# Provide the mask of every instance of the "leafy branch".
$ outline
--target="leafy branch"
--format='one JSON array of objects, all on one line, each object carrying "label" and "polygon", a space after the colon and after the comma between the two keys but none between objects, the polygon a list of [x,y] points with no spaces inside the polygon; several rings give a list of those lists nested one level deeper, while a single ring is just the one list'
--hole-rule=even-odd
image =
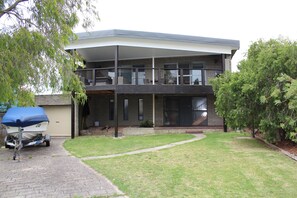
[{"label": "leafy branch", "polygon": [[23,2],[27,2],[29,0],[18,0],[16,1],[11,5],[7,8],[3,10],[0,11],[0,18],[6,14],[11,13],[11,11],[15,10],[18,5]]}]

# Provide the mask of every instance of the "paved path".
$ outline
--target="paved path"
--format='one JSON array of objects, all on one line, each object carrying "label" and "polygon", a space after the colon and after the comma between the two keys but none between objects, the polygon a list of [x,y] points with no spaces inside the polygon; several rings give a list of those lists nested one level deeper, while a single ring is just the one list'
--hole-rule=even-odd
[{"label": "paved path", "polygon": [[166,145],[119,154],[101,156],[89,157],[78,159],[69,155],[67,151],[65,151],[62,145],[65,139],[59,138],[52,139],[50,148],[44,146],[25,148],[21,150],[21,162],[12,160],[13,150],[4,149],[0,149],[0,198],[13,197],[28,197],[32,198],[37,197],[82,197],[103,196],[120,198],[126,196],[122,192],[103,176],[99,174],[81,162],[81,160],[100,159],[109,158],[126,155],[131,155],[159,150],[173,147],[179,145],[200,140],[206,136],[202,134],[194,134],[197,136],[192,139],[173,143]]},{"label": "paved path", "polygon": [[133,151],[124,153],[108,155],[101,156],[97,156],[87,157],[81,158],[81,160],[85,160],[100,159],[110,158],[127,155],[132,155],[142,153],[150,152],[159,150],[164,149],[170,148],[175,146],[184,144],[196,141],[202,139],[206,137],[204,134],[194,134],[195,136],[194,138],[187,140],[177,142],[161,146],[150,148]]},{"label": "paved path", "polygon": [[0,149],[0,197],[6,198],[11,197],[28,197],[32,198],[37,197],[89,197],[95,196],[124,197],[122,192],[117,189],[113,184],[104,177],[82,163],[79,159],[72,157],[63,149],[62,144],[65,139],[56,138],[51,140],[51,146],[49,147],[42,146],[22,149],[20,162],[12,160],[13,150],[4,149]]}]

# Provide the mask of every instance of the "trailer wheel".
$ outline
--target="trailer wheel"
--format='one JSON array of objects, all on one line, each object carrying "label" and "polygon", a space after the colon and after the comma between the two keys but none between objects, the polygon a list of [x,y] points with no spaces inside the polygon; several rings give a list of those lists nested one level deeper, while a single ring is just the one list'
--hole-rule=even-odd
[{"label": "trailer wheel", "polygon": [[46,147],[49,147],[50,145],[50,141],[46,141]]},{"label": "trailer wheel", "polygon": [[9,145],[5,144],[5,148],[11,149],[15,148]]}]

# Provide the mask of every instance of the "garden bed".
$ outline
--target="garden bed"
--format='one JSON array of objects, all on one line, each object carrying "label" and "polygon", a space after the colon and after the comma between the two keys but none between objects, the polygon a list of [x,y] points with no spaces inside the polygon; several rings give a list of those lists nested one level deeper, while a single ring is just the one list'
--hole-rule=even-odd
[{"label": "garden bed", "polygon": [[286,140],[287,141],[283,141],[275,144],[275,146],[276,146],[288,152],[297,156],[297,147],[296,143]]}]

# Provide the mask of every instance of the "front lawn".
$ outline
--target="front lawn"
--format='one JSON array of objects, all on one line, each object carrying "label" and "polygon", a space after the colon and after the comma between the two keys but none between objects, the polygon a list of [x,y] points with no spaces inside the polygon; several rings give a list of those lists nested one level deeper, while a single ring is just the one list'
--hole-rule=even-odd
[{"label": "front lawn", "polygon": [[159,135],[137,136],[131,136],[120,138],[107,137],[99,136],[84,136],[73,139],[69,139],[65,141],[64,146],[69,152],[77,157],[82,157],[97,156],[113,154],[122,153],[135,150],[147,148],[154,147],[171,143],[185,140],[193,138],[194,136],[190,134],[169,134],[171,135],[165,134],[167,135]]},{"label": "front lawn", "polygon": [[[89,160],[85,162],[97,171],[106,176],[125,193],[130,197],[223,197],[296,197],[297,193],[297,163],[280,153],[267,147],[256,140],[247,137],[239,138],[244,134],[236,133],[208,133],[206,138],[198,141],[182,145],[172,148],[148,153],[105,159]],[[104,148],[102,145],[98,149]]]}]

